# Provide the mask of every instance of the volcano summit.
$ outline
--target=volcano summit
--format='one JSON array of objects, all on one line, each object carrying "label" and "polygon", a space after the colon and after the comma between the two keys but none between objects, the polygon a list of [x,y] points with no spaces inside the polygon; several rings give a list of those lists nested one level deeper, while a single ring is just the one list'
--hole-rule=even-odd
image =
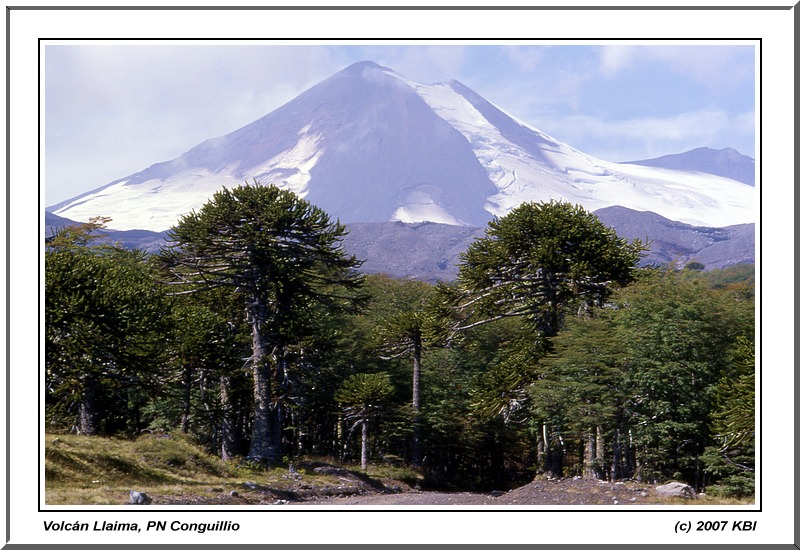
[{"label": "volcano summit", "polygon": [[111,216],[110,228],[119,230],[144,229],[160,232],[176,224],[180,216],[202,206],[222,186],[233,187],[246,183],[273,184],[292,191],[344,222],[430,222],[467,226],[482,226],[494,216],[501,216],[522,202],[554,199],[580,204],[592,211],[612,205],[653,212],[671,220],[695,225],[719,227],[756,221],[756,188],[732,179],[699,171],[603,161],[581,152],[512,117],[458,81],[428,85],[412,82],[390,69],[371,62],[360,62],[345,68],[269,114],[229,134],[202,142],[174,160],[163,162],[46,209],[50,212],[81,222],[95,216]]}]

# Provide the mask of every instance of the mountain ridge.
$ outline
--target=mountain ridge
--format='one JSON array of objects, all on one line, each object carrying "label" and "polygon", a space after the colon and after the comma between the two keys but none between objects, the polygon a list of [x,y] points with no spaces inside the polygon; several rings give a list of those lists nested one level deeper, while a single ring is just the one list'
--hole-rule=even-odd
[{"label": "mountain ridge", "polygon": [[[401,222],[347,223],[348,233],[342,241],[347,252],[364,261],[360,271],[371,274],[383,274],[398,278],[406,278],[432,282],[453,280],[457,277],[460,256],[474,239],[484,236],[485,227],[459,226],[426,222],[411,224]],[[652,243],[650,250],[643,259],[640,265],[684,265],[690,261],[700,262],[708,269],[718,269],[741,263],[755,263],[755,224],[745,224],[720,228],[698,227],[673,221],[653,213],[633,211],[624,207],[611,207],[594,212],[599,220],[616,231],[619,236],[629,240],[636,238]],[[152,232],[144,230],[103,230],[109,240],[130,248],[140,248],[149,253],[157,253],[166,242],[167,232]],[[47,236],[61,227],[78,223],[51,213],[45,213],[45,223]]]},{"label": "mountain ridge", "polygon": [[632,164],[681,170],[702,172],[729,178],[746,184],[750,186],[755,186],[755,159],[742,154],[732,148],[714,149],[706,147],[700,147],[681,153],[665,155],[656,158],[623,162],[619,164]]}]

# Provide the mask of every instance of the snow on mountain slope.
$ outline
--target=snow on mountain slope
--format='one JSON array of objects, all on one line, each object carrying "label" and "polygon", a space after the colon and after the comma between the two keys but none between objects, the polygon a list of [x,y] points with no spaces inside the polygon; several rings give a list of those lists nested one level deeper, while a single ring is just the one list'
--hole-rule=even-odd
[{"label": "snow on mountain slope", "polygon": [[481,226],[492,216],[501,216],[522,202],[554,199],[578,203],[590,210],[617,205],[641,211],[651,211],[673,220],[702,226],[725,226],[756,221],[756,196],[754,188],[730,179],[701,173],[608,162],[589,156],[512,117],[457,81],[429,85],[412,82],[391,70],[367,61],[345,68],[264,117],[228,135],[205,141],[172,161],[161,163],[48,209],[56,214],[81,221],[100,215],[112,217],[110,228],[164,230],[175,224],[182,215],[202,206],[217,189],[255,182],[290,189],[345,223],[399,221]]},{"label": "snow on mountain slope", "polygon": [[[754,222],[755,192],[746,185],[726,178],[700,173],[603,161],[581,152],[503,113],[457,81],[451,81],[445,84],[431,85],[412,84],[435,112],[464,134],[497,189],[497,193],[487,198],[486,209],[495,215],[502,216],[515,206],[523,202],[555,199],[580,204],[590,210],[616,205],[624,206],[635,210],[656,212],[672,220],[698,225],[720,226]],[[521,143],[520,137],[536,140],[534,148]]]}]

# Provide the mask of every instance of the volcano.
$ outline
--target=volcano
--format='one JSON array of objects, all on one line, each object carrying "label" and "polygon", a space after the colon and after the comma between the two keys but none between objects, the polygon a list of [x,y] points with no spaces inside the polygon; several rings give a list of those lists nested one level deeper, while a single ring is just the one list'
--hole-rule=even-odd
[{"label": "volcano", "polygon": [[455,80],[434,84],[420,84],[374,62],[360,62],[345,68],[265,116],[229,134],[204,141],[177,158],[160,163],[48,208],[49,212],[81,222],[96,216],[111,216],[110,229],[164,231],[177,223],[182,215],[200,208],[218,189],[246,184],[274,185],[291,190],[344,223],[385,222],[421,222],[480,227],[525,201],[556,200],[579,204],[591,211],[613,206],[654,213],[674,221],[699,226],[719,227],[756,222],[756,188],[735,179],[698,170],[605,161],[581,152],[519,120]]}]

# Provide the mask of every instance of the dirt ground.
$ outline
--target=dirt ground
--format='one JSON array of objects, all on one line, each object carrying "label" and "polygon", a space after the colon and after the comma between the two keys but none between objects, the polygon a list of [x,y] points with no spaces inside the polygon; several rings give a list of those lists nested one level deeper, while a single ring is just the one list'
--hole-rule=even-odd
[{"label": "dirt ground", "polygon": [[283,490],[247,483],[233,490],[211,489],[207,496],[192,497],[178,496],[154,496],[153,504],[183,505],[188,504],[213,505],[283,505],[302,506],[331,505],[427,506],[480,505],[538,505],[542,506],[563,505],[630,505],[663,503],[663,498],[656,498],[654,487],[632,481],[610,482],[572,478],[536,480],[519,488],[506,492],[498,491],[486,493],[422,491],[392,480],[375,480],[361,473],[334,466],[324,465],[315,470],[339,480],[337,484],[314,487],[306,484],[301,476],[297,476],[291,488]]},{"label": "dirt ground", "polygon": [[390,494],[361,495],[328,499],[320,499],[304,502],[297,501],[288,503],[295,505],[313,504],[326,505],[412,505],[419,506],[442,505],[448,506],[457,505],[540,505],[544,506],[559,505],[594,505],[653,504],[652,488],[634,482],[612,483],[569,478],[568,479],[535,481],[514,490],[506,492],[478,493],[458,492],[452,493],[428,491],[414,491]]}]

